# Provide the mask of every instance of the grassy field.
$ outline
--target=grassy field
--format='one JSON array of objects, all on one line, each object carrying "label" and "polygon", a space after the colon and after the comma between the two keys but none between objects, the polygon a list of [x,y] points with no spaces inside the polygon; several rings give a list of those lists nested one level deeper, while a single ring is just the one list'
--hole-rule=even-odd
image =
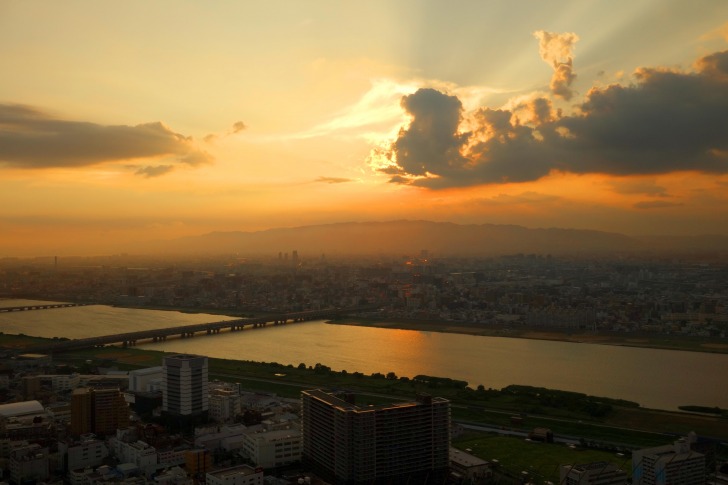
[{"label": "grassy field", "polygon": [[586,449],[579,447],[571,448],[563,444],[533,442],[521,438],[479,434],[468,434],[453,440],[452,445],[459,449],[468,450],[472,454],[488,461],[497,460],[500,468],[510,476],[526,476],[522,472],[526,472],[533,483],[541,483],[548,481],[559,484],[559,464],[582,464],[603,461],[613,463],[631,476],[631,461],[628,456],[621,456],[615,453],[603,451]]}]

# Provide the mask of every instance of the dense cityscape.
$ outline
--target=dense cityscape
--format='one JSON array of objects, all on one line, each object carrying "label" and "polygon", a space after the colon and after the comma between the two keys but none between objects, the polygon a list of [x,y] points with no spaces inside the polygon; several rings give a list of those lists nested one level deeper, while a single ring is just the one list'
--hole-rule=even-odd
[{"label": "dense cityscape", "polygon": [[571,258],[521,254],[487,259],[439,258],[422,249],[413,256],[348,259],[301,255],[296,250],[266,258],[201,258],[195,262],[119,256],[111,258],[83,259],[50,258],[0,261],[0,296],[142,307],[202,309],[239,314],[281,313],[362,306],[371,308],[371,317],[387,319],[412,319],[516,327],[541,327],[619,332],[644,332],[724,339],[728,336],[728,264],[699,258],[642,258],[633,256]]},{"label": "dense cityscape", "polygon": [[[570,449],[611,448],[615,460],[551,463],[553,477],[540,468],[517,470],[466,446],[456,447],[451,443],[482,428],[451,417],[451,402],[434,394],[413,391],[411,396],[374,404],[354,391],[312,386],[295,398],[244,388],[238,383],[208,378],[208,358],[200,355],[165,355],[162,365],[123,370],[93,361],[71,362],[60,356],[22,353],[21,347],[4,351],[5,362],[0,379],[4,403],[0,405],[1,467],[8,483],[135,484],[276,484],[301,483],[364,484],[434,483],[469,484],[501,483],[626,484],[644,485],[726,483],[723,445],[688,432],[657,447],[586,441],[552,432],[549,428],[524,426],[524,414],[515,413],[509,425],[483,428],[527,442]],[[131,257],[7,259],[0,262],[0,294],[5,298],[206,311],[243,317],[335,308],[362,308],[359,318],[483,326],[504,334],[531,327],[558,332],[615,333],[675,336],[708,340],[719,348],[728,331],[728,267],[698,259],[573,258],[521,254],[485,259],[440,258],[423,249],[412,256],[348,259],[300,255],[296,250],[263,258],[218,257],[180,260]],[[318,363],[310,372],[332,376],[330,369]],[[596,417],[613,409],[602,405]]]},{"label": "dense cityscape", "polygon": [[0,485],[728,485],[728,0],[548,0],[188,1],[0,0]]}]

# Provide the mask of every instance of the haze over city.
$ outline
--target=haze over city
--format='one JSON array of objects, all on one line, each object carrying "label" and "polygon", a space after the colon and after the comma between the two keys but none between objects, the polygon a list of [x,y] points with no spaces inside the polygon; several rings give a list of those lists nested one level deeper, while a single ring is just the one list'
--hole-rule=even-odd
[{"label": "haze over city", "polygon": [[30,2],[0,1],[0,60],[0,256],[107,254],[149,241],[201,235],[214,231],[251,231],[316,224],[412,219],[463,224],[513,224],[533,228],[571,228],[615,232],[631,236],[728,234],[728,3],[716,0],[628,2],[401,2],[171,2]]}]

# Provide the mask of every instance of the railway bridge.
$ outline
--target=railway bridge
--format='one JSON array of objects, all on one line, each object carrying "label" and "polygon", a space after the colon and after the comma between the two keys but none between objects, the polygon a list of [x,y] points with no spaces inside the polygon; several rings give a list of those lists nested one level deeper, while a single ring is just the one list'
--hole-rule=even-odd
[{"label": "railway bridge", "polygon": [[19,306],[9,307],[0,307],[0,313],[9,312],[27,311],[36,310],[40,310],[60,308],[65,308],[79,306],[83,306],[88,305],[85,303],[49,303],[45,304],[32,304]]},{"label": "railway bridge", "polygon": [[200,335],[206,335],[217,334],[224,330],[234,332],[242,330],[247,327],[252,328],[262,327],[268,325],[280,325],[305,321],[334,318],[344,314],[365,310],[358,307],[343,309],[336,308],[271,315],[248,319],[238,319],[147,330],[78,339],[55,341],[24,349],[25,353],[57,353],[109,345],[119,344],[126,347],[135,345],[141,341],[164,341],[169,337],[190,338]]}]

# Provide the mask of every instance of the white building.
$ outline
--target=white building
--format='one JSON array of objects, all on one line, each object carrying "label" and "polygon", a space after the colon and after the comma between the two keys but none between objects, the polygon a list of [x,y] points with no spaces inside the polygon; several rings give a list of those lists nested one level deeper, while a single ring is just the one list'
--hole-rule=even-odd
[{"label": "white building", "polygon": [[286,429],[267,430],[245,433],[243,443],[243,452],[251,461],[264,468],[273,468],[301,461],[303,442],[300,425],[292,424]]},{"label": "white building", "polygon": [[202,432],[195,437],[194,443],[196,447],[213,451],[219,449],[226,449],[230,452],[230,449],[225,447],[224,443],[239,442],[243,441],[243,436],[246,430],[245,426],[241,424],[229,425],[219,427],[215,427],[206,432]]},{"label": "white building", "polygon": [[242,465],[213,472],[206,473],[206,481],[207,485],[263,485],[264,482],[262,469],[257,471],[251,467],[246,465]]},{"label": "white building", "polygon": [[180,354],[163,358],[163,383],[162,387],[163,397],[163,412],[173,415],[184,416],[200,415],[208,411],[209,407],[208,384],[208,357],[186,354]]},{"label": "white building", "polygon": [[559,483],[563,485],[625,485],[628,479],[626,471],[620,469],[619,467],[612,463],[602,461],[585,464],[569,465],[562,465],[560,468],[560,479]]},{"label": "white building", "polygon": [[154,480],[157,485],[193,485],[193,479],[188,476],[185,470],[184,470],[178,466],[176,466],[154,476]]},{"label": "white building", "polygon": [[633,477],[632,484],[637,485],[701,485],[705,483],[706,475],[705,456],[690,449],[690,441],[681,438],[672,445],[668,445],[634,451],[632,455]]},{"label": "white building", "polygon": [[11,481],[18,484],[31,480],[41,481],[47,479],[50,475],[49,458],[48,449],[44,448],[37,444],[32,444],[27,446],[13,450],[10,454],[8,465],[10,472]]},{"label": "white building", "polygon": [[120,463],[130,463],[136,465],[147,477],[157,470],[158,457],[156,449],[150,445],[142,441],[138,441],[130,443],[125,442],[115,437],[110,440],[112,446],[116,457],[118,458]]},{"label": "white building", "polygon": [[81,380],[81,376],[77,373],[73,373],[68,375],[43,375],[39,376],[42,382],[50,383],[52,390],[56,392],[69,391],[79,387]]},{"label": "white building", "polygon": [[215,421],[221,423],[231,422],[235,417],[241,413],[241,399],[239,393],[230,389],[214,389],[210,391],[209,400],[209,417]]},{"label": "white building", "polygon": [[157,367],[152,367],[134,370],[130,371],[128,375],[130,391],[145,392],[149,392],[161,389],[163,380],[163,366],[155,366]]},{"label": "white building", "polygon": [[78,442],[58,442],[59,453],[63,456],[65,466],[64,468],[68,470],[75,470],[99,466],[109,454],[109,450],[104,442],[93,438],[85,439]]}]

